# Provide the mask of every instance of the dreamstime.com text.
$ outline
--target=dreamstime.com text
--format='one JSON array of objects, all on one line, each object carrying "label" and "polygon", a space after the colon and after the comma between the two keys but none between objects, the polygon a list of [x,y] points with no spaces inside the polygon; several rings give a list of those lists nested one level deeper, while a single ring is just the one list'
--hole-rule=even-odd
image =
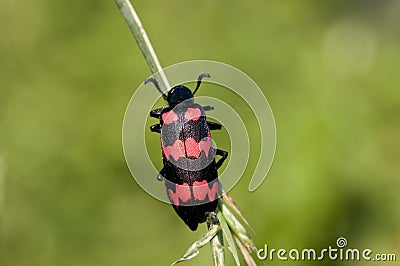
[{"label": "dreamstime.com text", "polygon": [[275,249],[273,248],[269,249],[266,243],[263,248],[258,250],[257,255],[258,259],[263,260],[280,260],[284,261],[288,260],[299,261],[321,261],[325,259],[335,261],[335,260],[356,261],[364,260],[367,261],[396,261],[396,254],[392,253],[375,253],[370,249],[346,248],[347,244],[347,239],[343,237],[339,237],[336,242],[336,247],[329,246],[319,251],[313,248],[297,249]]}]

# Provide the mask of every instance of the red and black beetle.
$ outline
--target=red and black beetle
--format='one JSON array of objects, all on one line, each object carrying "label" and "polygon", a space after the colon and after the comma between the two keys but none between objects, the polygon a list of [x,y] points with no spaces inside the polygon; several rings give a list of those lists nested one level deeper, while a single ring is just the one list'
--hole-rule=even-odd
[{"label": "red and black beetle", "polygon": [[[168,107],[157,109],[150,112],[150,116],[159,119],[159,123],[151,126],[150,131],[160,133],[162,150],[163,166],[157,178],[165,181],[167,194],[176,212],[192,231],[196,230],[199,223],[205,222],[209,213],[214,212],[218,204],[218,199],[222,190],[219,182],[217,169],[222,165],[228,155],[226,151],[214,148],[211,139],[210,130],[219,130],[222,126],[217,123],[206,120],[205,111],[212,110],[212,106],[202,106],[194,102],[194,95],[200,87],[201,82],[204,77],[210,77],[209,73],[201,73],[198,78],[196,87],[193,93],[187,87],[182,85],[174,86],[167,94],[162,92],[155,78],[148,78],[145,83],[152,82],[168,103]],[[215,161],[215,155],[222,156],[219,160]]]}]

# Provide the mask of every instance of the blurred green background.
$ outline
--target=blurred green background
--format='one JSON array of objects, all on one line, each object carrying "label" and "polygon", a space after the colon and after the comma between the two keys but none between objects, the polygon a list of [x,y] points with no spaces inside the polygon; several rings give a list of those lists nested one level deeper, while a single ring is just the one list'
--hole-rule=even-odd
[{"label": "blurred green background", "polygon": [[[278,141],[275,159],[268,177],[259,189],[251,194],[247,190],[249,179],[244,177],[231,193],[256,231],[254,238],[258,247],[285,248],[324,248],[335,243],[338,237],[345,236],[351,248],[370,248],[376,253],[395,253],[400,261],[400,202],[399,198],[400,124],[400,1],[337,1],[333,0],[277,1],[138,1],[133,2],[164,66],[187,60],[206,59],[221,61],[239,68],[255,80],[267,96],[276,120]],[[63,1],[45,0],[26,1],[1,0],[0,8],[0,265],[167,265],[182,255],[188,246],[207,229],[204,224],[194,234],[180,220],[171,207],[152,198],[135,183],[126,166],[122,150],[121,131],[125,108],[134,91],[150,73],[114,1],[74,0]],[[184,265],[212,265],[211,253],[208,245],[199,256]],[[267,261],[268,265],[308,265],[312,262],[283,262]],[[353,261],[324,262],[331,265],[354,265]],[[155,153],[160,152],[157,141],[153,148]]]}]

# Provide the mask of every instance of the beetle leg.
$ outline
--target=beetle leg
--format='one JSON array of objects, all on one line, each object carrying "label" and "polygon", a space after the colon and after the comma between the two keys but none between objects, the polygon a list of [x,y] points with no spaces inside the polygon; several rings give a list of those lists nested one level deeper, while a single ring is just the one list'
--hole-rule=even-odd
[{"label": "beetle leg", "polygon": [[163,169],[158,173],[157,178],[158,181],[163,181],[164,179],[165,172],[163,167]]},{"label": "beetle leg", "polygon": [[150,112],[150,116],[156,118],[160,119],[161,117],[161,113],[163,109],[164,108],[161,108],[153,110]]},{"label": "beetle leg", "polygon": [[207,121],[207,124],[210,130],[219,130],[223,127],[222,126],[221,124],[209,121]]},{"label": "beetle leg", "polygon": [[154,132],[161,133],[161,126],[160,124],[156,124],[151,126],[150,127],[151,132]]},{"label": "beetle leg", "polygon": [[212,106],[203,106],[204,111],[209,111],[214,110],[214,107]]},{"label": "beetle leg", "polygon": [[216,167],[218,170],[226,159],[228,155],[228,152],[223,150],[217,149],[216,151],[216,155],[222,156],[216,163]]}]

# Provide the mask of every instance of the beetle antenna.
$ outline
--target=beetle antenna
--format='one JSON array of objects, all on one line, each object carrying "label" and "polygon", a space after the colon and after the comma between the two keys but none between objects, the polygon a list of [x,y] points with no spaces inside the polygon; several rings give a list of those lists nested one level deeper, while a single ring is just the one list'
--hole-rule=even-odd
[{"label": "beetle antenna", "polygon": [[201,73],[198,78],[197,83],[197,85],[193,93],[193,95],[196,93],[200,86],[202,79],[206,77],[209,78],[211,77],[209,73]]},{"label": "beetle antenna", "polygon": [[154,77],[149,77],[151,78],[147,78],[144,83],[145,84],[149,83],[149,82],[153,83],[156,88],[161,94],[165,101],[166,99],[167,101],[167,97],[165,93],[163,93],[157,81]]}]

